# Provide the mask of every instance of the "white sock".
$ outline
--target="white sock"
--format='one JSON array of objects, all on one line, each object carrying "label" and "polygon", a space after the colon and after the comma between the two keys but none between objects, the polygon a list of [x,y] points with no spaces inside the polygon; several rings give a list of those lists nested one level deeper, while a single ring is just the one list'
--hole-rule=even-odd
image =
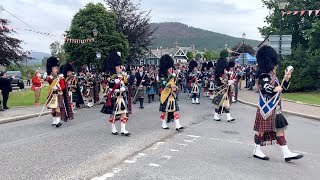
[{"label": "white sock", "polygon": [[192,104],[196,103],[195,102],[194,98],[192,98]]},{"label": "white sock", "polygon": [[176,129],[178,129],[182,127],[180,124],[180,122],[178,118],[177,120],[173,120],[175,121],[175,125]]},{"label": "white sock", "polygon": [[162,122],[162,128],[168,128],[168,126],[166,122],[166,120],[161,120]]},{"label": "white sock", "polygon": [[300,154],[294,153],[289,150],[287,145],[283,145],[285,146],[280,146],[283,153],[284,158],[286,158],[295,157],[299,155]]},{"label": "white sock", "polygon": [[199,100],[200,99],[196,98],[196,103],[199,104]]},{"label": "white sock", "polygon": [[61,117],[56,117],[56,124],[59,124],[61,119]]},{"label": "white sock", "polygon": [[232,96],[232,102],[236,102],[235,97]]},{"label": "white sock", "polygon": [[234,118],[232,118],[230,113],[226,113],[227,118],[228,122],[230,120],[234,120]]},{"label": "white sock", "polygon": [[119,131],[117,131],[115,123],[112,123],[112,133],[117,133]]},{"label": "white sock", "polygon": [[219,115],[216,111],[214,114],[214,120],[220,120]]},{"label": "white sock", "polygon": [[56,117],[53,117],[53,120],[52,125],[56,125],[57,124]]},{"label": "white sock", "polygon": [[266,156],[261,150],[261,146],[257,144],[255,144],[255,147],[253,153],[255,155],[262,158],[266,157]]},{"label": "white sock", "polygon": [[126,133],[130,133],[126,130],[125,126],[126,128],[126,123],[121,122],[121,133],[128,134]]}]

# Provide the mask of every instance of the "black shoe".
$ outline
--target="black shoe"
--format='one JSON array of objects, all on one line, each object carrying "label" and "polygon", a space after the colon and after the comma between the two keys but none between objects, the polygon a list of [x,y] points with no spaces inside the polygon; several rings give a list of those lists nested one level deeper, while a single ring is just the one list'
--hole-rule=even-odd
[{"label": "black shoe", "polygon": [[290,162],[292,160],[296,160],[300,159],[304,157],[304,155],[300,154],[302,155],[298,155],[294,157],[286,158],[285,159],[286,162]]},{"label": "black shoe", "polygon": [[2,108],[5,110],[6,110],[10,109],[7,107]]},{"label": "black shoe", "polygon": [[121,133],[122,136],[130,136],[132,134],[128,133]]},{"label": "black shoe", "polygon": [[269,160],[269,157],[265,156],[267,157],[260,157],[256,155],[254,155],[252,156],[261,160]]},{"label": "black shoe", "polygon": [[151,100],[149,98],[148,103],[151,103]]},{"label": "black shoe", "polygon": [[227,122],[232,122],[236,120],[234,119],[230,119],[232,120],[228,120]]},{"label": "black shoe", "polygon": [[253,91],[253,89],[251,88],[247,89],[250,91]]},{"label": "black shoe", "polygon": [[176,131],[180,131],[184,129],[184,127],[179,127],[181,128],[176,128]]},{"label": "black shoe", "polygon": [[113,135],[118,135],[118,132],[112,132]]},{"label": "black shoe", "polygon": [[142,107],[141,105],[140,109],[144,109],[143,105]]},{"label": "black shoe", "polygon": [[221,119],[213,119],[216,121],[221,121]]},{"label": "black shoe", "polygon": [[169,130],[169,127],[165,127],[167,128],[162,128],[164,129]]},{"label": "black shoe", "polygon": [[57,125],[56,123],[56,127],[59,128],[62,124],[60,121]]},{"label": "black shoe", "polygon": [[136,104],[136,101],[133,101],[133,104]]},{"label": "black shoe", "polygon": [[0,111],[5,111],[5,110],[1,108]]}]

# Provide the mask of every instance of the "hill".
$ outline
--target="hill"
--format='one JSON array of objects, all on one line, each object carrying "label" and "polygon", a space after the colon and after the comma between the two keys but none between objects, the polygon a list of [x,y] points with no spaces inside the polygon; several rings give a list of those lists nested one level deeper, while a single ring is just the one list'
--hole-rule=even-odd
[{"label": "hill", "polygon": [[[195,48],[199,50],[204,50],[205,48],[208,50],[216,50],[224,48],[226,43],[229,47],[233,47],[242,41],[242,39],[226,35],[197,28],[191,27],[187,25],[181,23],[173,22],[166,22],[164,23],[151,23],[151,29],[157,28],[153,36],[154,40],[153,41],[153,48],[162,46],[163,47],[173,47],[174,43],[178,42],[179,46],[188,46],[195,45]],[[258,46],[261,42],[254,40],[250,40],[246,39],[246,43],[254,47]]]},{"label": "hill", "polygon": [[36,52],[32,51],[30,55],[30,57],[35,58],[31,60],[28,60],[28,64],[32,65],[35,64],[42,64],[42,62],[43,58],[48,57],[52,56],[51,55],[47,53],[41,52]]}]

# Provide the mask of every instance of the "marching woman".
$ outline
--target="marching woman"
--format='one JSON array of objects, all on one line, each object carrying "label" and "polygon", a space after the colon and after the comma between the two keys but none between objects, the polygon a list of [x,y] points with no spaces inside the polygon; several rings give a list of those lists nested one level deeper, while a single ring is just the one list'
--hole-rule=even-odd
[{"label": "marching woman", "polygon": [[188,83],[188,87],[190,87],[190,95],[192,99],[192,104],[200,104],[199,100],[200,96],[201,87],[199,83],[201,82],[200,77],[201,73],[198,70],[198,65],[196,61],[192,60],[189,64],[189,72]]},{"label": "marching woman", "polygon": [[120,53],[115,52],[111,52],[109,56],[104,63],[105,65],[105,73],[110,75],[107,79],[107,87],[109,88],[107,97],[106,102],[101,111],[102,113],[106,114],[110,114],[109,122],[111,123],[111,129],[113,135],[119,135],[116,127],[116,119],[120,119],[121,123],[121,135],[130,136],[130,133],[126,129],[126,124],[128,120],[128,115],[129,111],[128,109],[127,92],[128,79],[128,75],[122,71],[121,64],[122,66],[121,60]]},{"label": "marching woman", "polygon": [[226,113],[227,119],[228,123],[229,122],[235,121],[235,119],[231,117],[230,111],[232,95],[231,88],[234,83],[234,81],[230,79],[231,73],[228,72],[228,69],[234,67],[234,62],[228,62],[226,58],[228,56],[228,52],[225,50],[220,53],[220,59],[217,61],[215,71],[215,79],[217,87],[215,90],[215,96],[213,100],[213,103],[217,105],[217,109],[216,107],[214,115],[214,120],[218,121],[222,121],[219,117],[222,113]]},{"label": "marching woman", "polygon": [[151,103],[151,101],[154,101],[154,97],[156,92],[156,84],[154,74],[152,74],[149,72],[148,74],[147,72],[146,84],[147,88],[146,89],[146,93],[148,96],[148,103]]},{"label": "marching woman", "polygon": [[212,62],[210,62],[212,61],[208,62],[208,72],[207,76],[208,82],[208,88],[210,100],[213,100],[214,96],[215,85],[214,82],[214,66]]},{"label": "marching woman", "polygon": [[303,155],[291,152],[288,148],[287,143],[285,137],[285,130],[288,124],[287,121],[281,112],[281,92],[283,89],[287,90],[290,83],[291,73],[293,69],[291,65],[286,69],[284,78],[281,84],[276,76],[276,74],[278,63],[278,56],[276,52],[271,46],[265,46],[261,47],[257,53],[257,60],[259,68],[257,76],[258,78],[259,98],[259,102],[255,120],[254,128],[255,134],[254,138],[255,142],[255,146],[253,154],[254,157],[263,160],[270,160],[261,150],[261,146],[264,146],[268,144],[272,144],[275,140],[279,144],[286,162],[299,159],[303,157]]},{"label": "marching woman", "polygon": [[162,89],[160,99],[160,106],[159,110],[162,112],[160,116],[160,118],[162,122],[162,128],[165,129],[169,129],[167,122],[175,122],[175,127],[177,131],[179,131],[185,128],[180,125],[179,112],[178,114],[179,108],[176,98],[177,85],[176,84],[177,80],[176,78],[176,74],[172,73],[173,71],[173,66],[174,62],[171,56],[166,54],[167,55],[162,56],[160,60],[159,78],[160,82],[160,88]]}]

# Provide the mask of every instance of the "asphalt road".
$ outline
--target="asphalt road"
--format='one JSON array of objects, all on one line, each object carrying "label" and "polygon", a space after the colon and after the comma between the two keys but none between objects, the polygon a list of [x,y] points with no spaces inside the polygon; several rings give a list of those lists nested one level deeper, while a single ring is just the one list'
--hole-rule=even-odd
[{"label": "asphalt road", "polygon": [[175,131],[172,124],[170,130],[162,130],[158,111],[159,105],[157,101],[150,104],[145,103],[145,109],[141,110],[135,104],[134,113],[129,119],[127,130],[132,133],[132,137],[115,136],[111,135],[107,116],[100,113],[100,106],[79,110],[76,114],[76,119],[65,124],[59,129],[50,126],[51,122],[50,116],[46,116],[23,121],[0,125],[0,179],[92,179],[97,180],[110,178],[115,179],[220,179],[319,179],[320,175],[320,144],[317,138],[320,134],[319,128],[320,122],[293,116],[287,116],[290,125],[286,134],[289,147],[295,151],[301,152],[306,156],[301,160],[290,163],[285,163],[280,149],[277,145],[267,147],[262,150],[272,159],[267,162],[252,158],[253,144],[253,124],[256,108],[241,104],[234,104],[232,108],[232,115],[237,119],[233,124],[225,121],[217,122],[213,121],[213,104],[207,99],[201,99],[201,105],[192,105],[185,95],[179,101],[181,112],[181,123],[187,127],[183,132],[179,133]]}]

